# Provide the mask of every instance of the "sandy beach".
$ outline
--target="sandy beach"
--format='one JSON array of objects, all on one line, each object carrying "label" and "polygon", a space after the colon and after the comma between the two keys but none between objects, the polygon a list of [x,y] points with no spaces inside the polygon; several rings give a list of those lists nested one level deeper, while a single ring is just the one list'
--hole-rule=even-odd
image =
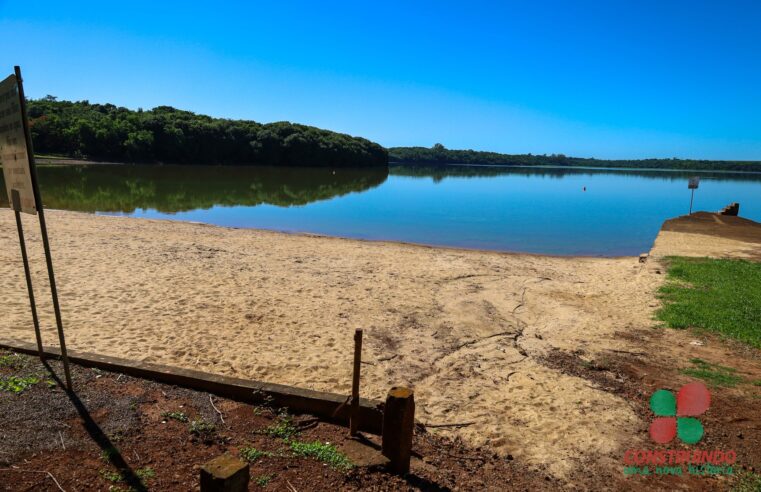
[{"label": "sandy beach", "polygon": [[[653,293],[664,277],[651,265],[638,264],[637,258],[574,258],[495,253],[217,227],[198,224],[101,216],[52,210],[47,213],[68,346],[78,350],[199,369],[205,371],[336,392],[349,392],[354,328],[365,328],[362,396],[382,399],[390,386],[402,384],[415,388],[419,420],[429,424],[466,424],[459,428],[441,428],[438,432],[458,436],[476,446],[487,445],[562,476],[572,468],[577,456],[603,461],[620,459],[622,432],[631,444],[631,430],[647,428],[625,399],[551,367],[545,360],[556,349],[580,354],[589,360],[633,349],[632,338],[619,335],[650,328],[657,303]],[[0,339],[33,342],[34,337],[13,216],[11,212],[0,214],[0,287],[4,293]],[[45,343],[57,345],[44,261],[35,217],[24,216]]]}]

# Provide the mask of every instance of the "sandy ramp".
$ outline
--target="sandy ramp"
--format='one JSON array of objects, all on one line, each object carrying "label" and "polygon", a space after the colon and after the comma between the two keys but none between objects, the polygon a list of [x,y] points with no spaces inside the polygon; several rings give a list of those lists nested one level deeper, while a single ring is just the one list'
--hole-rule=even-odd
[{"label": "sandy ramp", "polygon": [[[474,445],[488,445],[565,475],[579,459],[619,460],[621,441],[631,444],[631,430],[643,427],[628,402],[583,380],[547,367],[542,360],[554,347],[593,356],[607,351],[632,349],[617,333],[652,326],[653,293],[662,278],[632,258],[606,259],[549,257],[433,248],[420,246],[224,228],[177,222],[143,220],[49,211],[49,225],[69,346],[78,350],[194,368],[213,372],[337,392],[349,392],[353,329],[366,329],[362,388],[367,397],[383,398],[390,385],[413,385],[419,404],[418,419],[431,424],[468,423],[465,427],[440,431],[461,436]],[[34,341],[13,217],[9,212],[0,214],[0,287],[3,293],[0,338]],[[25,217],[46,343],[56,345],[43,259],[35,221]]]},{"label": "sandy ramp", "polygon": [[723,258],[737,258],[757,260],[761,260],[761,224],[741,217],[733,216],[724,216],[716,213],[702,212],[697,212],[691,215],[682,216],[665,221],[650,254],[655,257],[676,256],[708,257]]}]

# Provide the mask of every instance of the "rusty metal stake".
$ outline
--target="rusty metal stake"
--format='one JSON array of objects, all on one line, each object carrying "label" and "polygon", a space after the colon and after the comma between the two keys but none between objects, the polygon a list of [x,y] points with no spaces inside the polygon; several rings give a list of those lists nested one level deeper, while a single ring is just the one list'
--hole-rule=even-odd
[{"label": "rusty metal stake", "polygon": [[350,416],[350,436],[356,436],[359,429],[359,409],[360,397],[359,393],[360,381],[361,357],[363,330],[361,329],[356,329],[354,337],[355,346],[354,349],[354,363],[353,370],[352,393],[351,409]]}]

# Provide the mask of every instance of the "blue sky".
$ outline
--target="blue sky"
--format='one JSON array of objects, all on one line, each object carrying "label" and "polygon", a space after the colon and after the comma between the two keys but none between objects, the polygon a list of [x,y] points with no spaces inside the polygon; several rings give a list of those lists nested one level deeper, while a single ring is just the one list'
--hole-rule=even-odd
[{"label": "blue sky", "polygon": [[167,105],[215,116],[252,119],[263,122],[288,120],[363,136],[387,146],[443,144],[448,147],[519,153],[560,153],[607,158],[675,157],[761,160],[761,1],[655,1],[409,2],[148,2],[0,1],[0,29],[6,41],[0,64],[10,74],[15,63],[22,66],[28,96],[109,102],[133,108]]}]

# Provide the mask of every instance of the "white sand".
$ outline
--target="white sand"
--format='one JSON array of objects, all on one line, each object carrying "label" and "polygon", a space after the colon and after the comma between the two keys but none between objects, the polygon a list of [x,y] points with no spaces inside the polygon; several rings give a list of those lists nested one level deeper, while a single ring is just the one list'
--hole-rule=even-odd
[{"label": "white sand", "polygon": [[[73,349],[199,369],[205,371],[342,393],[349,392],[354,328],[366,329],[362,388],[364,396],[381,399],[391,385],[403,384],[415,387],[419,421],[436,424],[476,422],[461,429],[441,430],[477,445],[488,445],[549,469],[560,477],[582,459],[619,459],[622,443],[631,444],[631,429],[643,427],[626,400],[596,389],[587,381],[544,367],[539,360],[550,349],[585,350],[590,355],[631,347],[614,333],[652,325],[653,293],[662,278],[638,263],[636,258],[596,259],[504,254],[223,228],[187,223],[96,216],[71,212],[47,211],[68,344]],[[0,288],[3,293],[0,339],[34,341],[13,215],[7,210],[0,214]],[[57,345],[36,219],[25,216],[46,345]]]}]

